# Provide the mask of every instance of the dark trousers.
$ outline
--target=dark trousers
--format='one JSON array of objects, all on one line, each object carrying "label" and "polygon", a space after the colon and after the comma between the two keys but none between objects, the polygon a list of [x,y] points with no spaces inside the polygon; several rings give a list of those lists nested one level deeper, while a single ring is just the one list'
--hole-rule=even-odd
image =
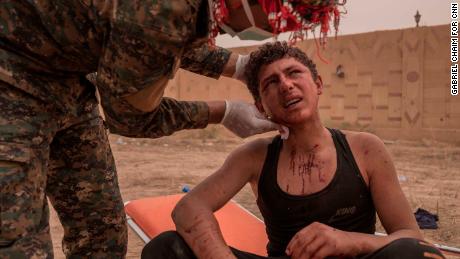
[{"label": "dark trousers", "polygon": [[[355,258],[364,259],[397,259],[440,258],[445,258],[438,249],[422,241],[410,238],[403,238],[394,241],[372,253]],[[196,257],[193,252],[180,235],[174,231],[169,231],[161,234],[149,242],[142,251],[141,259],[195,259]],[[288,259],[288,256],[276,257],[269,257],[261,256],[239,250],[231,247],[233,254],[239,259],[265,259],[269,258],[274,259]]]}]

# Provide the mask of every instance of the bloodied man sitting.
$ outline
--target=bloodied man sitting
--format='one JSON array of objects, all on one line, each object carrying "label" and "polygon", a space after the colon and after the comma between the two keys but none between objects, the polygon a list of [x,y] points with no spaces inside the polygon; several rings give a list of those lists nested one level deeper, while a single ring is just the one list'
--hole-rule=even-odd
[{"label": "bloodied man sitting", "polygon": [[[265,44],[252,54],[246,68],[249,89],[259,110],[275,122],[289,127],[290,135],[286,140],[278,136],[271,138],[261,138],[243,145],[231,153],[221,168],[196,187],[180,201],[174,210],[172,216],[178,232],[166,232],[151,241],[143,250],[143,258],[264,258],[227,246],[222,235],[213,213],[230,200],[246,183],[250,183],[265,223],[269,242],[266,249],[270,257],[289,258],[323,258],[332,256],[351,258],[443,258],[442,254],[435,248],[424,241],[408,203],[400,187],[392,160],[382,141],[373,134],[327,128],[321,123],[318,107],[319,98],[324,90],[322,81],[312,61],[299,49],[278,42]],[[388,236],[375,236],[376,211]]]}]

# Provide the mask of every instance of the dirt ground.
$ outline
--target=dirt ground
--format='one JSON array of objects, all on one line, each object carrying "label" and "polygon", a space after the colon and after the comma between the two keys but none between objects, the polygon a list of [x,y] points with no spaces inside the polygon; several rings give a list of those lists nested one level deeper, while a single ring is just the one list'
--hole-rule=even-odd
[{"label": "dirt ground", "polygon": [[[183,186],[188,185],[192,188],[221,165],[230,151],[250,139],[244,140],[234,137],[217,126],[202,130],[184,131],[169,137],[154,140],[148,139],[132,139],[111,135],[110,139],[117,166],[121,191],[124,201],[154,196],[180,193]],[[402,187],[414,211],[418,208],[423,208],[439,215],[438,230],[423,230],[426,239],[431,242],[460,248],[460,200],[459,196],[460,186],[460,144],[442,143],[426,139],[419,141],[384,141],[392,154]],[[51,212],[51,228],[55,254],[55,258],[64,258],[61,248],[62,229],[54,211]],[[260,217],[251,189],[247,186],[234,199],[258,217]],[[143,243],[132,230],[129,230],[129,242],[127,258],[139,258]],[[379,232],[384,230],[378,225]]]}]

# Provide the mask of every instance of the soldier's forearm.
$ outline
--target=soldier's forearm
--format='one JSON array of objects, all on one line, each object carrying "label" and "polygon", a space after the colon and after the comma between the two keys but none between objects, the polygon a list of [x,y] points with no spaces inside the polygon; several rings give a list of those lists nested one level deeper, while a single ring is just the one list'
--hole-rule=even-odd
[{"label": "soldier's forearm", "polygon": [[208,101],[207,104],[209,108],[209,116],[208,123],[213,124],[217,124],[221,122],[225,113],[226,107],[225,101]]},{"label": "soldier's forearm", "polygon": [[236,67],[236,63],[238,59],[238,54],[233,52],[233,54],[232,52],[228,61],[224,67],[224,69],[222,75],[227,77],[231,77],[234,75]]},{"label": "soldier's forearm", "polygon": [[150,112],[144,112],[137,109],[132,106],[123,98],[117,98],[101,94],[101,99],[107,124],[111,132],[117,134],[130,137],[155,138],[170,135],[177,131],[185,129],[192,129],[203,128],[207,126],[210,113],[208,105],[204,102],[187,102],[179,101],[169,98],[163,98],[158,108]]}]

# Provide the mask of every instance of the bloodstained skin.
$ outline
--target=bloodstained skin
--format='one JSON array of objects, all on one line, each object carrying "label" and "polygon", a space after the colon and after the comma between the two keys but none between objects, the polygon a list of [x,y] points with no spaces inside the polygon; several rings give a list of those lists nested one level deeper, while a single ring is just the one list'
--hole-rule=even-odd
[{"label": "bloodstained skin", "polygon": [[292,170],[293,175],[295,175],[295,162],[296,150],[295,148],[291,151],[290,156],[290,164],[289,169]]},{"label": "bloodstained skin", "polygon": [[321,182],[325,182],[325,179],[323,174],[321,170],[321,169],[324,167],[319,165],[319,163],[317,167],[318,171],[318,180]]},{"label": "bloodstained skin", "polygon": [[[298,164],[299,175],[302,176],[302,194],[305,194],[305,175],[308,174],[308,181],[311,185],[311,176],[313,168],[318,168],[318,173],[321,174],[321,172],[319,164],[316,164],[315,161],[316,156],[315,149],[320,145],[316,144],[314,147],[309,150],[308,151],[308,158],[306,164],[305,161],[305,157],[303,156],[299,156],[299,166]],[[291,152],[291,164],[295,165],[295,159],[293,164],[292,162],[292,158],[294,157],[292,156],[296,154]],[[324,179],[319,174],[319,179],[324,181]]]},{"label": "bloodstained skin", "polygon": [[305,182],[303,174],[302,177],[302,194],[305,194]]},{"label": "bloodstained skin", "polygon": [[[311,175],[312,177],[313,168],[318,168],[318,178],[320,182],[324,182],[326,180],[322,174],[321,169],[322,168],[318,162],[315,163],[316,154],[315,149],[319,147],[317,143],[314,147],[307,151],[308,155],[307,160],[305,155],[297,155],[297,152],[295,148],[290,152],[290,157],[289,170],[291,170],[294,176],[297,167],[297,174],[302,177],[302,194],[306,193],[305,192],[305,175],[309,174],[308,175],[310,184],[312,181]],[[296,155],[298,162],[296,166]],[[290,188],[287,186],[287,190]]]},{"label": "bloodstained skin", "polygon": [[314,164],[315,154],[316,153],[311,153],[313,154],[309,154],[309,157],[307,165],[307,172],[309,176],[309,181],[311,184],[311,180],[312,168],[317,166]]},{"label": "bloodstained skin", "polygon": [[200,225],[201,224],[207,220],[204,219],[198,219],[197,221],[192,224],[192,226],[188,227],[190,228],[185,229],[185,232],[188,234],[192,233],[195,229],[196,231],[196,226]]}]

